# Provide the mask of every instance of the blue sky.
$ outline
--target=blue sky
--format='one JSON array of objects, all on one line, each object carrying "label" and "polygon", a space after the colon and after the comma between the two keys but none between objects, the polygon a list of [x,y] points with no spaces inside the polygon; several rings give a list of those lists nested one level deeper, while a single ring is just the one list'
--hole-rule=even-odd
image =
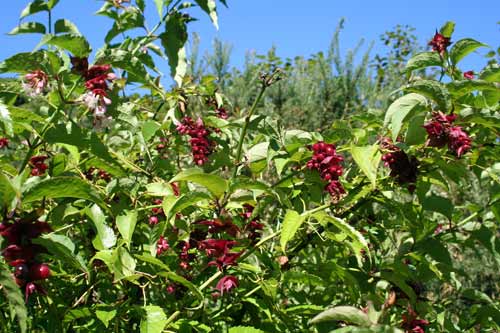
[{"label": "blue sky", "polygon": [[[200,20],[191,25],[190,32],[197,31],[202,39],[202,51],[210,47],[211,41],[216,36],[233,45],[232,64],[237,66],[243,63],[246,50],[253,50],[264,54],[273,44],[277,47],[278,55],[283,57],[306,56],[327,48],[338,21],[343,17],[346,19],[345,28],[341,36],[341,47],[345,50],[353,47],[359,39],[364,38],[367,42],[378,41],[379,35],[399,24],[407,24],[413,26],[421,44],[426,43],[432,36],[435,30],[448,20],[454,20],[457,24],[453,40],[465,37],[471,37],[490,45],[496,50],[500,44],[500,0],[490,0],[467,1],[461,0],[419,0],[415,1],[395,0],[374,1],[366,0],[318,0],[314,1],[284,0],[228,0],[229,8],[220,7],[219,12],[220,30],[216,31],[205,15],[198,15]],[[104,37],[112,22],[108,18],[92,15],[102,4],[103,0],[61,0],[54,13],[54,19],[67,18],[74,22],[88,39],[95,50],[103,44]],[[39,40],[39,36],[29,35],[10,36],[0,34],[0,60],[18,52],[32,50]],[[25,0],[4,0],[0,14],[0,31],[6,33],[16,26],[20,12],[29,1]],[[483,49],[463,62],[463,69],[472,69],[479,70],[484,63],[484,59],[479,55],[487,53],[488,49]],[[155,24],[158,18],[152,0],[146,0],[148,17],[151,26]],[[35,20],[46,22],[46,14],[29,17],[24,21]],[[382,46],[378,42],[372,54],[380,51]],[[166,63],[161,68],[168,74]]]}]

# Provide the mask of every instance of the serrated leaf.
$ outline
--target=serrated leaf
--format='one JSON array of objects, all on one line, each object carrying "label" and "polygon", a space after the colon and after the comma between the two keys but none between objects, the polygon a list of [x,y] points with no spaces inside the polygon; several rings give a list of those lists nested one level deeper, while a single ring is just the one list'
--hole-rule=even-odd
[{"label": "serrated leaf", "polygon": [[280,242],[281,247],[284,252],[287,244],[293,238],[300,227],[305,220],[306,216],[304,216],[293,210],[287,210],[282,224],[282,228]]},{"label": "serrated leaf", "polygon": [[359,147],[355,146],[351,146],[351,153],[354,160],[359,167],[371,182],[372,188],[376,188],[377,174],[378,166],[381,159],[381,154],[378,148],[378,144],[374,144],[376,145]]},{"label": "serrated leaf", "polygon": [[69,33],[78,35],[82,35],[78,29],[74,23],[69,20],[65,19],[60,19],[55,22],[55,32],[56,34],[61,33]]},{"label": "serrated leaf", "polygon": [[452,64],[456,65],[462,59],[470,53],[481,47],[487,47],[487,45],[477,41],[471,38],[466,38],[460,40],[456,42],[450,51],[450,59]]},{"label": "serrated leaf", "polygon": [[210,17],[216,29],[219,29],[218,24],[218,18],[216,10],[216,4],[215,0],[195,0],[195,1]]},{"label": "serrated leaf", "polygon": [[125,241],[128,247],[130,248],[130,246],[137,221],[137,211],[125,211],[123,215],[119,215],[116,219],[116,223],[118,230]]},{"label": "serrated leaf", "polygon": [[108,249],[112,247],[116,244],[116,236],[113,231],[113,229],[106,224],[105,220],[106,218],[100,207],[96,205],[92,205],[91,207],[86,207],[84,210],[85,213],[90,219],[92,221],[97,232],[97,234],[93,242],[94,247],[99,250],[103,250]]},{"label": "serrated leaf", "polygon": [[6,73],[8,72],[13,73],[27,73],[40,68],[40,66],[43,62],[45,58],[43,50],[35,52],[19,53],[3,61],[0,65],[0,73]]},{"label": "serrated leaf", "polygon": [[417,93],[425,96],[435,101],[442,112],[448,112],[451,108],[451,100],[450,95],[446,88],[444,84],[438,82],[433,80],[420,80],[412,83],[404,88],[405,91]]},{"label": "serrated leaf", "polygon": [[415,115],[415,113],[422,109],[426,107],[427,101],[425,97],[420,94],[415,93],[411,93],[403,96],[394,101],[389,107],[385,115],[384,126],[391,124],[391,129],[392,137],[393,141],[396,141],[405,120]]},{"label": "serrated leaf", "polygon": [[14,35],[28,33],[38,33],[45,34],[46,30],[45,26],[42,24],[38,22],[24,22],[26,23],[22,23],[8,33],[10,35]]},{"label": "serrated leaf", "polygon": [[146,306],[142,309],[144,309],[146,316],[141,320],[140,327],[140,333],[161,333],[165,327],[167,322],[167,318],[164,312],[161,307],[157,306]]},{"label": "serrated leaf", "polygon": [[219,176],[214,174],[205,174],[202,170],[198,169],[189,169],[184,171],[183,171],[170,180],[170,182],[183,181],[187,181],[195,183],[200,185],[204,187],[216,197],[220,197],[227,191],[228,187],[228,181]]},{"label": "serrated leaf", "polygon": [[437,52],[423,52],[417,54],[410,59],[406,65],[405,71],[409,72],[434,66],[442,66],[443,61]]},{"label": "serrated leaf", "polygon": [[84,272],[88,272],[86,265],[84,263],[82,258],[78,258],[75,253],[75,246],[72,240],[65,236],[51,233],[49,234],[43,235],[33,240],[33,243],[41,245],[47,249],[54,257],[74,267],[75,268]]},{"label": "serrated leaf", "polygon": [[95,188],[86,182],[79,178],[63,176],[65,177],[55,177],[41,181],[27,190],[27,192],[23,193],[23,203],[28,203],[40,200],[44,197],[48,199],[65,198],[73,198],[84,199],[99,204],[104,207],[106,206],[101,197]]},{"label": "serrated leaf", "polygon": [[0,284],[3,288],[2,289],[9,303],[12,307],[16,315],[18,323],[19,323],[20,331],[24,333],[27,332],[27,315],[28,317],[26,306],[20,289],[15,282],[12,275],[9,267],[2,260],[0,263]]},{"label": "serrated leaf", "polygon": [[361,310],[357,308],[350,306],[339,306],[326,310],[316,316],[310,320],[309,324],[316,324],[324,322],[335,321],[341,321],[353,324],[364,327],[368,327],[374,324],[370,320],[367,314]]},{"label": "serrated leaf", "polygon": [[82,36],[78,34],[70,33],[72,34],[67,34],[55,36],[45,35],[48,36],[46,40],[44,40],[44,44],[53,45],[68,51],[74,56],[79,57],[86,57],[90,54],[91,50],[90,46],[87,40]]}]

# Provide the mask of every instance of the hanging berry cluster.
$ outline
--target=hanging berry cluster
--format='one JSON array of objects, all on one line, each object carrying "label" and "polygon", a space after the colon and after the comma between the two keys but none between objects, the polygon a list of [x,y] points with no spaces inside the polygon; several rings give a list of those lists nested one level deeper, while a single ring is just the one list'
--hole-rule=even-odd
[{"label": "hanging berry cluster", "polygon": [[307,167],[311,170],[316,170],[319,172],[322,179],[327,182],[325,189],[331,195],[334,200],[338,200],[346,192],[338,179],[343,173],[343,168],[341,164],[343,160],[343,157],[337,154],[335,144],[328,144],[324,142],[317,142],[311,146],[313,153],[311,160],[307,162]]},{"label": "hanging berry cluster", "polygon": [[445,36],[437,32],[436,32],[432,40],[429,42],[429,46],[431,46],[433,51],[437,52],[442,55],[444,54],[447,48],[451,43],[451,41],[449,37],[445,37]]},{"label": "hanging berry cluster", "polygon": [[390,168],[390,176],[396,179],[399,184],[409,184],[408,188],[410,192],[414,191],[418,173],[418,160],[413,156],[409,157],[403,150],[393,144],[391,138],[383,138],[380,143],[381,148],[385,153],[382,157],[385,166]]},{"label": "hanging berry cluster", "polygon": [[204,164],[208,161],[208,157],[213,151],[214,142],[209,139],[210,132],[208,128],[206,128],[201,118],[198,118],[195,123],[192,118],[186,116],[178,126],[177,124],[177,129],[180,134],[187,135],[191,136],[190,142],[193,158],[194,163],[200,166]]},{"label": "hanging berry cluster", "polygon": [[100,179],[105,181],[108,182],[111,180],[111,175],[105,171],[101,169],[97,169],[94,167],[90,167],[85,174],[86,178],[89,180]]},{"label": "hanging berry cluster", "polygon": [[9,143],[9,140],[6,138],[0,138],[0,149],[5,148],[7,148]]},{"label": "hanging berry cluster", "polygon": [[452,114],[450,115],[446,115],[441,112],[433,112],[432,120],[425,124],[424,127],[428,135],[427,146],[436,147],[440,148],[448,145],[449,150],[459,158],[464,154],[471,149],[472,140],[465,131],[464,132],[460,126],[453,126],[453,123],[456,119],[456,115]]},{"label": "hanging berry cluster", "polygon": [[34,176],[40,176],[44,175],[46,170],[47,170],[48,166],[45,162],[45,160],[49,157],[41,155],[39,156],[34,156],[30,158],[29,163],[29,164],[31,168],[31,175]]},{"label": "hanging berry cluster", "polygon": [[32,243],[32,240],[44,233],[51,231],[50,225],[44,222],[18,219],[12,223],[4,222],[0,224],[0,235],[4,237],[7,242],[7,247],[2,250],[2,254],[4,258],[9,265],[14,267],[14,275],[16,283],[19,287],[24,288],[26,300],[27,301],[29,296],[36,291],[45,294],[45,289],[36,281],[45,280],[50,276],[51,272],[47,264],[43,263],[39,263],[36,259],[36,255],[40,253],[46,252],[45,248],[39,245]]},{"label": "hanging berry cluster", "polygon": [[248,222],[245,226],[245,231],[249,232],[248,233],[248,238],[254,243],[260,239],[262,230],[263,230],[264,226],[262,223],[260,223],[257,217],[252,218],[254,207],[248,204],[245,204],[244,207],[245,211],[240,215]]}]

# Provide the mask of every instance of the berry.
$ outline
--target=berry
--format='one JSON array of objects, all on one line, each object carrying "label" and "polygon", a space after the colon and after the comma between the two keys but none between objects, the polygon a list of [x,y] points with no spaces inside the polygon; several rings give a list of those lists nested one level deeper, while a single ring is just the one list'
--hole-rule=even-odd
[{"label": "berry", "polygon": [[48,278],[51,274],[50,267],[46,264],[36,264],[32,266],[31,266],[29,274],[31,279],[34,280],[43,280]]},{"label": "berry", "polygon": [[149,224],[151,225],[155,225],[159,223],[158,217],[156,216],[150,216],[149,219]]},{"label": "berry", "polygon": [[334,200],[338,200],[346,192],[338,179],[343,173],[343,168],[340,163],[343,161],[343,157],[337,154],[335,145],[322,142],[318,142],[310,146],[314,153],[311,159],[306,165],[309,169],[318,171],[323,181],[327,182],[325,189],[332,197]]}]

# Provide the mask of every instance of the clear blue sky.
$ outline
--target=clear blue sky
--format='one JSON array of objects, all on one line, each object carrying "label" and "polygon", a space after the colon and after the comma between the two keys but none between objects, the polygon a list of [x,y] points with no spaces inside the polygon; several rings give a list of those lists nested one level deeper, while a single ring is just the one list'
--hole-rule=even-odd
[{"label": "clear blue sky", "polygon": [[[500,43],[500,0],[494,0],[415,0],[411,1],[399,0],[384,0],[380,1],[366,0],[319,0],[313,1],[301,0],[227,0],[229,8],[221,7],[219,11],[220,28],[217,32],[206,16],[198,15],[201,19],[190,26],[190,31],[199,33],[202,40],[202,51],[210,46],[211,40],[216,36],[233,44],[232,63],[238,65],[242,64],[246,50],[255,50],[259,53],[264,53],[273,45],[277,46],[279,55],[283,57],[306,56],[327,48],[334,30],[341,16],[346,18],[345,29],[341,38],[341,47],[345,50],[353,47],[359,39],[365,38],[367,42],[378,41],[379,35],[398,24],[408,24],[416,28],[416,33],[421,44],[426,43],[432,36],[435,30],[448,20],[454,20],[457,24],[453,40],[465,37],[471,37],[488,44],[497,49]],[[112,22],[108,18],[92,15],[102,4],[102,0],[61,0],[54,13],[54,20],[58,18],[67,18],[75,23],[83,34],[87,36],[95,51],[101,46],[105,35]],[[29,35],[9,36],[2,34],[0,38],[0,60],[18,52],[32,50],[39,40],[38,36]],[[3,0],[0,15],[0,31],[6,33],[16,26],[20,12],[29,1],[25,0]],[[473,56],[462,65],[477,70],[485,61],[478,55]],[[148,18],[151,26],[156,23],[157,17],[152,0],[145,0],[149,7]],[[26,18],[25,22],[33,19],[46,22],[46,14]],[[374,49],[373,54],[380,50],[380,42]],[[488,50],[483,48],[478,54],[485,54]],[[168,73],[165,64],[162,68],[164,73]]]}]

